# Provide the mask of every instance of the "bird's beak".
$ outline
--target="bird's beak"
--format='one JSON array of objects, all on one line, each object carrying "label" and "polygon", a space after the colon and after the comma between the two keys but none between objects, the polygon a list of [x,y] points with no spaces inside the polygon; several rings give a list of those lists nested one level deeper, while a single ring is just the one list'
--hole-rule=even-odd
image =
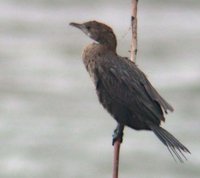
[{"label": "bird's beak", "polygon": [[72,22],[68,25],[70,25],[79,29],[83,30],[84,26],[85,25],[81,24]]},{"label": "bird's beak", "polygon": [[84,33],[91,38],[92,38],[91,35],[91,34],[86,27],[84,23],[82,24],[72,22],[68,25],[70,25],[79,29]]}]

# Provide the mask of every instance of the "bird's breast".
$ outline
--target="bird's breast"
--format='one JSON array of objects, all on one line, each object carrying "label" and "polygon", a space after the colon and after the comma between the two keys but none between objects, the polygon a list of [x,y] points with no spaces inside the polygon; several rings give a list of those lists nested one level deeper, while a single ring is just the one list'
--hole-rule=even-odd
[{"label": "bird's breast", "polygon": [[85,66],[85,67],[94,83],[96,84],[97,80],[96,72],[97,66],[97,61],[100,60],[101,60],[102,52],[101,45],[97,44],[93,44],[95,43],[91,44],[85,47],[85,48],[82,55],[83,62]]}]

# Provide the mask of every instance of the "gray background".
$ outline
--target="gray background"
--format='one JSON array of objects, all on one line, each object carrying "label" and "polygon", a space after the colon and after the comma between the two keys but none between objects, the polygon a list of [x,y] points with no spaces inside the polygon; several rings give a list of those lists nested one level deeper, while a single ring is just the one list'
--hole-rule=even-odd
[{"label": "gray background", "polygon": [[[130,42],[130,1],[106,0],[99,1],[41,0],[28,1],[22,0],[0,0],[0,117],[0,178],[68,178],[111,177],[113,150],[111,143],[111,136],[116,123],[106,111],[99,105],[92,82],[85,70],[81,60],[81,51],[86,44],[92,41],[83,34],[67,24],[72,21],[81,22],[94,19],[104,22],[113,27],[118,39],[118,53],[123,56],[129,56]],[[138,37],[139,41],[137,63],[141,69],[145,72],[152,83],[159,91],[175,108],[175,112],[168,115],[164,127],[184,143],[191,151],[193,155],[187,155],[189,160],[184,164],[176,164],[171,157],[167,150],[152,132],[139,132],[126,128],[124,140],[121,151],[120,170],[120,177],[155,178],[170,178],[175,177],[186,178],[190,177],[195,178],[200,177],[200,143],[199,139],[200,133],[200,45],[200,1],[170,1],[157,1],[141,0],[139,4],[138,21]]]}]

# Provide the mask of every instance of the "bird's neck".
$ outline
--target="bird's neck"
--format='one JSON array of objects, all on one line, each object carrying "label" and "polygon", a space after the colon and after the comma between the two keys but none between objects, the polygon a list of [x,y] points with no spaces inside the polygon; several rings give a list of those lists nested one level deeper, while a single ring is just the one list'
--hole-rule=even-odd
[{"label": "bird's neck", "polygon": [[96,65],[94,64],[98,61],[101,61],[103,59],[111,53],[113,53],[117,55],[115,51],[111,50],[105,45],[94,43],[87,45],[84,49],[82,55],[83,62],[85,66],[88,71],[90,70],[91,66]]},{"label": "bird's neck", "polygon": [[106,33],[108,34],[103,35],[96,41],[100,42],[98,43],[104,46],[110,50],[114,52],[116,52],[117,42],[116,38],[114,34],[115,33],[108,33],[110,34]]}]

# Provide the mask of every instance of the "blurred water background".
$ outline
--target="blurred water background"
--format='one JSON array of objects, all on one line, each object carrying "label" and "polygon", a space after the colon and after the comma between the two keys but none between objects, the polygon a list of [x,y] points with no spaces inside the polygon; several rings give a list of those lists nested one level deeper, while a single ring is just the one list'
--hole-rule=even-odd
[{"label": "blurred water background", "polygon": [[[81,51],[86,44],[92,42],[83,34],[67,24],[72,21],[81,22],[94,19],[104,22],[113,27],[118,39],[118,53],[124,56],[129,56],[130,42],[130,1],[110,0],[95,1],[89,0],[85,1],[75,0],[37,0],[33,1],[19,0],[0,0],[0,117],[0,178],[68,178],[111,177],[113,149],[111,145],[111,136],[116,123],[106,111],[99,104],[91,81],[83,66],[81,59]],[[129,178],[133,177],[142,178],[196,178],[200,177],[200,52],[200,1],[172,0],[165,1],[151,0],[153,1],[144,0],[139,2],[138,25],[138,33],[139,47],[137,63],[160,93],[174,106],[175,112],[167,116],[167,121],[163,126],[183,142],[191,151],[193,155],[187,155],[189,160],[184,164],[176,164],[171,157],[167,150],[151,132],[139,132],[126,128],[124,140],[121,151],[120,170],[120,177]]]}]

